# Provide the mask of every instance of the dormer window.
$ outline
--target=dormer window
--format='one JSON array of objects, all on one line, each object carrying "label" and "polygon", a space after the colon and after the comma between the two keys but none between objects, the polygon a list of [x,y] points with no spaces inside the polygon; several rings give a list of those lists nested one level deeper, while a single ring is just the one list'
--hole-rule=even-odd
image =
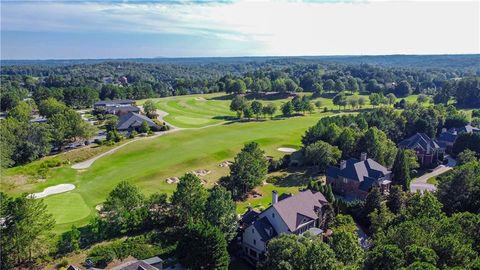
[{"label": "dormer window", "polygon": [[275,213],[272,213],[272,218],[275,218]]},{"label": "dormer window", "polygon": [[252,227],[252,233],[254,233],[254,229]]}]

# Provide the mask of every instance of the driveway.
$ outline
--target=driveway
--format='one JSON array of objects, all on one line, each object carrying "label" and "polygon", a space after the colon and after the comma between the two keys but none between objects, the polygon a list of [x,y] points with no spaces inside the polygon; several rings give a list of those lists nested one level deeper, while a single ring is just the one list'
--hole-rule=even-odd
[{"label": "driveway", "polygon": [[429,173],[427,173],[417,178],[413,179],[410,187],[410,191],[413,192],[420,191],[422,192],[426,190],[429,191],[435,191],[437,186],[427,183],[427,180],[433,177],[435,177],[444,173],[452,169],[457,164],[456,160],[455,160],[448,155],[444,157],[448,160],[448,164],[443,164],[438,166]]}]

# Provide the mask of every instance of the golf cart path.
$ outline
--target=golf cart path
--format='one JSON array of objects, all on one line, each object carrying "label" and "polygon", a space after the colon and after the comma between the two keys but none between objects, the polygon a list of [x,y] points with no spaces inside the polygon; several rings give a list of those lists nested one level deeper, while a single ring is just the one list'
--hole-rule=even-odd
[{"label": "golf cart path", "polygon": [[168,113],[160,110],[156,110],[159,115],[158,119],[165,122],[171,129],[167,131],[157,132],[153,136],[143,137],[139,137],[129,141],[125,143],[115,147],[108,151],[103,153],[84,161],[75,164],[70,167],[77,170],[81,170],[89,168],[95,161],[105,156],[113,153],[131,143],[142,140],[147,139],[152,139],[164,135],[172,133],[183,130],[199,130],[216,126],[222,125],[229,122],[227,121],[201,127],[193,128],[181,128],[170,124],[163,120],[163,119]]},{"label": "golf cart path", "polygon": [[438,166],[431,172],[414,179],[413,180],[410,187],[411,192],[415,192],[419,190],[422,191],[434,191],[436,190],[436,186],[432,184],[427,183],[427,180],[433,177],[435,177],[444,173],[452,169],[457,164],[456,160],[455,160],[448,155],[444,157],[448,160],[448,163],[444,165],[443,164]]}]

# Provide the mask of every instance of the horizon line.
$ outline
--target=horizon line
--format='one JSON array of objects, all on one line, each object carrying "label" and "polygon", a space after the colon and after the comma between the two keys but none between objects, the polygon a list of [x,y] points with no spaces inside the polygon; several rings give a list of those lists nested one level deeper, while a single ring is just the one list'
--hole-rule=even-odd
[{"label": "horizon line", "polygon": [[367,57],[390,56],[453,56],[480,55],[480,51],[476,53],[450,53],[414,54],[408,53],[404,54],[398,53],[400,54],[332,54],[304,55],[253,55],[231,56],[167,56],[145,57],[124,57],[126,58],[118,57],[92,58],[44,58],[30,59],[26,58],[10,59],[1,59],[0,57],[0,62],[7,61],[71,61],[94,60],[124,60],[147,59],[197,59],[220,58],[224,59],[233,58],[297,58],[320,57]]}]

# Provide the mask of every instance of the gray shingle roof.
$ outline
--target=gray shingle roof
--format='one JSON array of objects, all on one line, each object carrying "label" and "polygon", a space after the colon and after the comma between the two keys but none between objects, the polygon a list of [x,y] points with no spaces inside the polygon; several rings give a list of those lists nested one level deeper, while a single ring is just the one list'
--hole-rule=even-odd
[{"label": "gray shingle roof", "polygon": [[267,217],[263,217],[254,222],[253,225],[255,229],[260,235],[263,242],[265,242],[277,236],[278,234],[269,221]]},{"label": "gray shingle roof", "polygon": [[130,112],[139,112],[140,110],[139,108],[135,106],[128,105],[126,106],[109,106],[106,108],[106,112],[110,114],[114,114],[120,112],[125,112],[123,113]]},{"label": "gray shingle roof", "polygon": [[131,261],[120,265],[111,269],[112,270],[159,270],[159,269],[151,265],[150,265],[143,261],[137,261],[139,260],[135,261]]},{"label": "gray shingle roof", "polygon": [[331,177],[336,178],[339,176],[343,177],[357,181],[362,182],[368,178],[378,179],[385,176],[391,172],[388,169],[370,158],[363,161],[359,161],[356,159],[352,158],[347,160],[345,169],[341,169],[337,167],[331,166],[328,168],[326,174]]},{"label": "gray shingle roof", "polygon": [[117,99],[115,100],[107,100],[99,101],[94,103],[94,106],[112,106],[117,104],[124,105],[129,104],[133,104],[134,102],[134,100],[126,99]]},{"label": "gray shingle roof", "polygon": [[298,227],[300,222],[305,218],[310,219],[318,219],[317,211],[323,206],[328,203],[322,193],[318,192],[314,193],[310,190],[306,190],[295,195],[284,199],[276,203],[271,206],[277,211],[291,232],[295,231]]},{"label": "gray shingle roof", "polygon": [[120,130],[127,130],[130,128],[136,128],[141,126],[144,121],[152,128],[156,128],[157,126],[151,119],[143,115],[137,114],[138,113],[129,112],[129,113],[124,115],[120,117],[117,125],[117,129]]},{"label": "gray shingle roof", "polygon": [[399,145],[400,146],[404,148],[411,149],[420,148],[425,151],[427,151],[429,145],[431,149],[440,149],[440,146],[432,139],[427,135],[424,133],[416,133],[416,134],[400,142]]}]

